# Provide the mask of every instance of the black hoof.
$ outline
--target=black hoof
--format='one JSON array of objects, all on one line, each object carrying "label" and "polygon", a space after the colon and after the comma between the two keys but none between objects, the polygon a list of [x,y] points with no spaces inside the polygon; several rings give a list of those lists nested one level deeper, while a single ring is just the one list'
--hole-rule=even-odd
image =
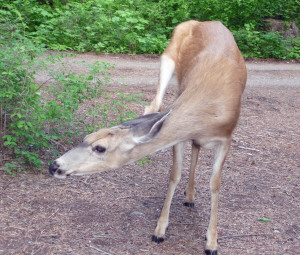
[{"label": "black hoof", "polygon": [[195,208],[195,204],[192,202],[186,202],[185,201],[184,206],[191,208]]},{"label": "black hoof", "polygon": [[217,250],[205,250],[205,254],[208,255],[217,255],[217,253],[218,255]]},{"label": "black hoof", "polygon": [[155,236],[154,234],[152,237],[152,241],[158,243],[162,243],[164,240],[164,238]]}]

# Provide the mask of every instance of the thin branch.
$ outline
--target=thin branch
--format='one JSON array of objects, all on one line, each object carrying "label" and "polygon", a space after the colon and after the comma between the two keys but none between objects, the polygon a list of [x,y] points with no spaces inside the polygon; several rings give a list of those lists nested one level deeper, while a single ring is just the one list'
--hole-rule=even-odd
[{"label": "thin branch", "polygon": [[248,147],[238,146],[237,145],[238,148],[246,150],[255,151],[259,152],[260,150]]},{"label": "thin branch", "polygon": [[110,253],[109,253],[98,248],[94,246],[90,245],[89,247],[93,249],[106,255],[114,255]]},{"label": "thin branch", "polygon": [[58,212],[59,208],[57,208],[56,211],[49,216],[48,219],[52,217]]},{"label": "thin branch", "polygon": [[40,85],[37,89],[38,90],[40,90],[42,86],[48,82],[49,81],[55,78],[52,77],[48,79],[41,84]]},{"label": "thin branch", "polygon": [[67,148],[60,143],[53,139],[50,139],[51,141],[52,142],[59,146],[61,146],[66,152]]},{"label": "thin branch", "polygon": [[218,237],[218,240],[224,239],[237,238],[245,237],[260,236],[273,236],[270,234],[244,234],[242,235],[234,235],[226,236]]},{"label": "thin branch", "polygon": [[125,197],[119,197],[115,199],[117,200],[124,199],[128,199],[143,198],[165,198],[161,196],[123,196]]},{"label": "thin branch", "polygon": [[7,194],[6,197],[15,202],[17,201],[15,200],[9,196]]},{"label": "thin branch", "polygon": [[1,102],[0,113],[0,131],[1,135],[3,131],[4,134],[4,127],[2,130],[2,125],[3,119],[2,121],[3,117],[2,119],[3,111],[3,102]]}]

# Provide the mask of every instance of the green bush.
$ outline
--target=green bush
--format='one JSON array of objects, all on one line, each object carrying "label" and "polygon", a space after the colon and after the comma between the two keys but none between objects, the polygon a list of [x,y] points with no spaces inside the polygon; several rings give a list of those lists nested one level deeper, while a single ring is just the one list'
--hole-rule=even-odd
[{"label": "green bush", "polygon": [[[16,12],[17,16],[13,23],[4,22],[0,18],[0,23],[6,25],[1,27],[2,36],[0,40],[1,47],[0,56],[0,135],[1,139],[0,149],[7,159],[11,158],[11,160],[6,160],[4,169],[10,173],[28,168],[40,169],[47,158],[57,155],[57,150],[72,142],[83,135],[101,127],[112,125],[132,118],[136,115],[126,106],[127,102],[139,102],[140,95],[131,95],[110,92],[107,88],[110,80],[109,70],[113,68],[110,64],[96,62],[91,66],[88,75],[77,75],[73,73],[65,73],[63,67],[61,72],[52,72],[52,84],[38,84],[33,80],[38,69],[47,68],[48,62],[54,63],[60,61],[60,56],[54,57],[50,54],[49,58],[45,56],[42,49],[26,37],[26,26],[22,21],[22,15]],[[79,108],[87,101],[95,102],[84,110]],[[49,151],[53,151],[53,155],[49,155]],[[8,16],[12,12],[7,12]]]},{"label": "green bush", "polygon": [[[7,58],[0,67],[1,88],[0,92],[1,106],[1,114],[5,119],[1,118],[1,136],[4,142],[0,146],[6,147],[6,152],[10,150],[16,159],[6,163],[6,171],[12,173],[13,169],[24,170],[23,166],[39,168],[42,166],[42,160],[43,156],[49,148],[61,147],[96,129],[126,121],[136,116],[125,104],[129,101],[139,102],[140,95],[133,95],[129,96],[123,93],[113,93],[106,90],[108,79],[107,73],[111,67],[108,63],[94,63],[88,75],[53,73],[54,82],[46,87],[35,83],[33,75],[36,74],[33,70],[37,64],[37,58],[31,58],[30,62],[25,63],[29,55],[21,53],[20,45],[15,45],[14,48],[7,48],[0,52]],[[84,110],[80,110],[80,114],[76,114],[80,107],[86,100],[95,102]],[[11,66],[7,72],[5,66],[9,62]],[[26,49],[27,45],[21,44]],[[56,149],[53,154],[58,154]]]},{"label": "green bush", "polygon": [[[80,52],[92,51],[118,53],[161,53],[166,47],[172,31],[177,24],[187,20],[194,19],[202,21],[207,20],[221,20],[231,31],[240,31],[240,35],[236,32],[237,40],[241,42],[248,38],[250,39],[242,48],[242,52],[247,56],[261,57],[263,56],[281,58],[291,57],[293,58],[299,54],[298,47],[294,48],[294,43],[289,43],[291,39],[283,40],[278,34],[265,34],[263,20],[267,18],[275,18],[287,21],[294,21],[300,26],[299,14],[300,10],[300,0],[276,0],[271,2],[267,0],[251,0],[247,1],[237,0],[205,0],[201,1],[183,0],[142,0],[138,1],[128,0],[87,0],[83,1],[77,0],[60,1],[56,0],[18,0],[12,1],[2,0],[3,4],[0,13],[0,18],[5,11],[10,13],[8,20],[14,20],[20,16],[24,25],[25,32],[38,44],[54,50],[74,50]],[[259,51],[267,46],[268,49],[264,52]],[[259,40],[257,42],[254,36],[258,36]],[[287,52],[281,49],[287,47]],[[274,53],[269,52],[274,48]],[[251,26],[250,30],[246,26]]]},{"label": "green bush", "polygon": [[47,16],[47,20],[37,27],[30,35],[38,41],[47,45],[52,49],[57,50],[65,50],[69,49],[81,52],[88,51],[123,53],[150,52],[157,53],[162,52],[167,43],[166,37],[162,34],[155,31],[151,30],[149,22],[145,17],[145,13],[141,10],[139,5],[135,5],[136,9],[132,9],[128,1],[117,3],[112,0],[107,1],[86,1],[84,5],[76,2],[72,2],[60,8],[55,8],[51,13],[44,11]]},{"label": "green bush", "polygon": [[299,44],[297,40],[284,40],[282,36],[277,32],[272,32],[266,33],[254,30],[253,26],[245,23],[245,28],[239,31],[233,31],[236,40],[240,50],[243,52],[244,57],[274,58],[281,58],[285,59],[292,58],[300,58]]},{"label": "green bush", "polygon": [[[19,22],[22,20],[20,13],[16,12],[17,16],[15,23],[11,23],[1,20],[1,33],[3,36],[0,41],[1,45],[0,58],[0,98],[1,106],[0,110],[1,122],[1,140],[5,139],[4,145],[14,148],[14,153],[24,158],[24,162],[28,160],[40,166],[40,162],[37,158],[37,154],[33,152],[29,149],[24,151],[18,145],[21,143],[30,148],[35,138],[39,132],[29,134],[27,130],[34,129],[31,119],[32,115],[39,106],[37,104],[39,97],[39,87],[33,81],[34,71],[32,70],[36,56],[41,53],[41,49],[34,46],[27,38],[23,36],[25,27],[24,23]],[[39,143],[36,147],[40,147]],[[9,11],[7,15],[11,14]],[[40,142],[44,143],[45,141]]]}]

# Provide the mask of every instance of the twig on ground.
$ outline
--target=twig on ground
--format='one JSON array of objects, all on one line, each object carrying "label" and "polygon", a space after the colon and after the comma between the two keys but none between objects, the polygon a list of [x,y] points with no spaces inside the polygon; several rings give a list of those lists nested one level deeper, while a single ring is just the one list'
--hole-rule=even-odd
[{"label": "twig on ground", "polygon": [[54,78],[52,77],[48,79],[41,84],[37,89],[37,90],[41,90],[39,89],[45,85],[43,84],[45,84],[49,81],[53,79],[54,81]]},{"label": "twig on ground", "polygon": [[48,218],[48,219],[54,216],[59,210],[59,209],[58,207],[55,211],[55,212],[52,213]]},{"label": "twig on ground", "polygon": [[237,238],[245,237],[260,236],[273,236],[270,234],[244,234],[240,235],[233,235],[218,237],[218,240],[224,239]]},{"label": "twig on ground", "polygon": [[247,250],[248,252],[249,249],[243,247],[239,247],[230,245],[231,246],[225,245],[225,247],[229,247],[230,249],[234,249]]},{"label": "twig on ground", "polygon": [[110,253],[109,253],[98,248],[94,246],[90,245],[89,247],[93,249],[106,255],[114,255]]},{"label": "twig on ground", "polygon": [[50,141],[56,144],[57,146],[61,146],[66,152],[67,148],[65,146],[53,139],[49,139],[52,140]]},{"label": "twig on ground", "polygon": [[7,194],[6,197],[15,202],[17,200],[15,200],[9,196]]},{"label": "twig on ground", "polygon": [[133,198],[131,199],[138,198],[165,198],[161,196],[125,196],[123,197],[119,197],[115,199],[117,200],[124,199],[128,199]]},{"label": "twig on ground", "polygon": [[241,146],[237,146],[238,148],[246,150],[254,151],[259,152],[260,150],[248,147]]},{"label": "twig on ground", "polygon": [[84,179],[86,180],[81,180],[79,179],[78,181],[83,183],[88,186],[90,186],[90,183],[86,182],[91,178],[91,176],[87,176],[89,177]]}]

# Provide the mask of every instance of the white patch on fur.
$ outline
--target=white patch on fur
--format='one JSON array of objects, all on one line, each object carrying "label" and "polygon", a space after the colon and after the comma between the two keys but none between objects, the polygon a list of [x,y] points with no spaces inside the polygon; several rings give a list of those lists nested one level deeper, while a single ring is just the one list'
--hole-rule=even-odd
[{"label": "white patch on fur", "polygon": [[157,104],[160,106],[162,102],[165,92],[166,89],[173,75],[175,68],[175,63],[170,57],[166,55],[162,55],[161,57],[160,76],[160,82],[158,92],[159,92],[156,96]]}]

